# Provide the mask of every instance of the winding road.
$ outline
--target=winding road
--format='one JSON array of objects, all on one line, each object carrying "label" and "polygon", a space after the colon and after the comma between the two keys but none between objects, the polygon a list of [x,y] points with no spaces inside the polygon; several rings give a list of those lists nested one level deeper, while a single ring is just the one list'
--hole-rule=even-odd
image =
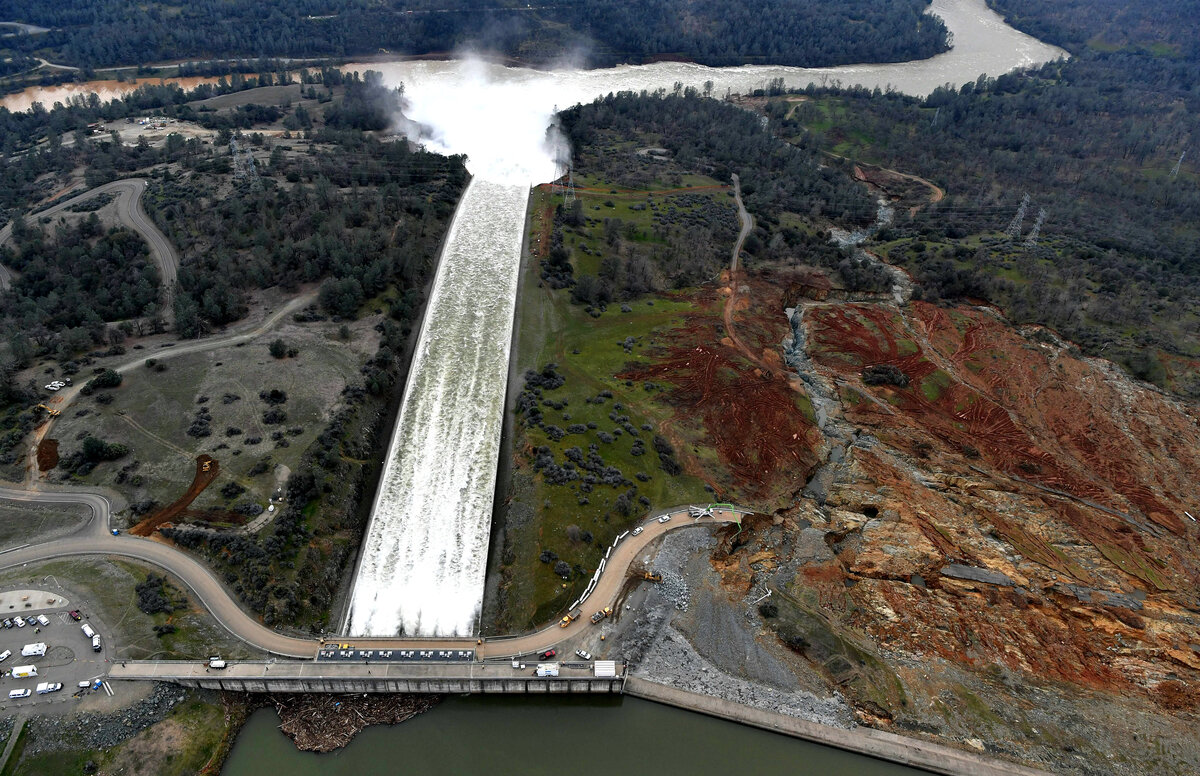
[{"label": "winding road", "polygon": [[[29,218],[39,218],[54,215],[69,207],[105,193],[117,193],[117,216],[121,223],[139,233],[148,243],[152,257],[158,267],[163,290],[165,315],[170,313],[174,287],[177,281],[179,256],[167,238],[150,220],[141,205],[141,197],[149,183],[144,179],[132,178],[110,182],[65,200],[41,212],[30,214]],[[0,264],[0,290],[7,290],[17,275],[9,269]],[[11,238],[12,222],[0,229],[0,248]]]},{"label": "winding road", "polygon": [[[112,505],[104,495],[84,491],[30,491],[0,487],[0,499],[54,503],[81,503],[92,509],[94,515],[87,525],[71,536],[0,552],[0,571],[30,564],[83,555],[107,555],[129,558],[156,565],[180,579],[224,628],[245,643],[269,653],[285,657],[313,658],[325,640],[292,636],[268,628],[242,608],[235,597],[206,565],[184,552],[154,540],[125,535],[113,536],[108,528]],[[738,522],[747,510],[714,510],[713,516],[695,520],[684,507],[665,513],[671,517],[667,522],[658,522],[661,515],[648,517],[639,536],[629,534],[611,550],[605,570],[581,610],[584,614],[564,629],[554,622],[532,633],[478,642],[472,638],[363,638],[337,637],[331,640],[352,640],[357,649],[475,649],[478,659],[503,658],[541,651],[558,644],[592,627],[587,615],[615,603],[639,554],[666,532],[702,524]]]}]

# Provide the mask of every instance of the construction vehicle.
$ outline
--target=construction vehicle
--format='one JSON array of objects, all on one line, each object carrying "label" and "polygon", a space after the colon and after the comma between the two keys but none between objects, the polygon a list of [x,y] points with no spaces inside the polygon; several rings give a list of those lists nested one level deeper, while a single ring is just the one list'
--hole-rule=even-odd
[{"label": "construction vehicle", "polygon": [[591,617],[592,624],[596,624],[605,618],[612,615],[612,608],[610,606],[596,612]]},{"label": "construction vehicle", "polygon": [[49,416],[53,417],[57,417],[61,414],[61,410],[54,409],[44,404],[38,404],[37,408],[45,410]]},{"label": "construction vehicle", "polygon": [[201,472],[207,472],[211,470],[212,460],[205,460],[201,465]]},{"label": "construction vehicle", "polygon": [[581,610],[577,610],[569,613],[562,618],[560,622],[560,627],[563,628],[567,627],[570,623],[577,619],[581,614]]},{"label": "construction vehicle", "polygon": [[661,582],[662,578],[661,574],[654,573],[650,571],[643,571],[643,579],[648,581],[655,582]]}]

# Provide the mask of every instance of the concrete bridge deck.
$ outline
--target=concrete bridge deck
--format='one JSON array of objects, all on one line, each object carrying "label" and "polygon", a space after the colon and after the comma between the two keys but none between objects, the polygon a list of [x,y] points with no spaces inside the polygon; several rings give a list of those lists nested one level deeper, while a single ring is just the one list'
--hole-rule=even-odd
[{"label": "concrete bridge deck", "polygon": [[525,663],[526,668],[514,668],[512,663],[452,662],[441,663],[407,662],[252,661],[231,663],[224,669],[210,669],[205,661],[123,661],[114,664],[109,673],[109,680],[165,681],[191,687],[242,692],[267,692],[480,693],[534,694],[539,693],[622,693],[626,677],[625,666],[618,661],[616,677],[595,677],[592,663],[561,663],[558,677],[538,677],[533,674],[537,663]]}]

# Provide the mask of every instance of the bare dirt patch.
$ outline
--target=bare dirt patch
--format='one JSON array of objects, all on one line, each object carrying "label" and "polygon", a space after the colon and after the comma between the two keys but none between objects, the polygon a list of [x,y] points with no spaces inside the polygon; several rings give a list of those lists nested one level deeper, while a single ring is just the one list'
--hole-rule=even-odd
[{"label": "bare dirt patch", "polygon": [[36,453],[38,470],[41,472],[46,472],[51,470],[57,466],[59,461],[58,442],[56,439],[43,439],[38,444]]},{"label": "bare dirt patch", "polygon": [[208,455],[202,454],[196,458],[195,476],[191,485],[179,499],[166,507],[152,514],[133,527],[130,532],[139,536],[148,536],[164,524],[176,521],[193,501],[220,475],[220,463]]},{"label": "bare dirt patch", "polygon": [[[736,343],[715,341],[711,314],[699,313],[685,316],[682,325],[672,333],[670,344],[661,344],[648,352],[654,363],[617,375],[623,380],[659,382],[673,386],[668,399],[676,409],[675,423],[680,427],[698,425],[707,444],[712,446],[732,476],[732,487],[762,500],[800,489],[818,463],[819,434],[803,410],[804,395],[796,391],[783,373],[764,367],[760,359],[749,360]],[[711,289],[698,292],[697,307],[708,307],[723,303],[718,291]],[[709,482],[721,492],[728,490],[719,483]]]}]

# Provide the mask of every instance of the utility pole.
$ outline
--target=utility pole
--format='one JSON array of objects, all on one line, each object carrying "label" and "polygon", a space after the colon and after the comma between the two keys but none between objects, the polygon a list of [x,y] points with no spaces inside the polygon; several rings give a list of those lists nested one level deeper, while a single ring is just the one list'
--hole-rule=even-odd
[{"label": "utility pole", "polygon": [[1025,242],[1025,247],[1032,247],[1036,246],[1040,231],[1046,216],[1046,210],[1043,208],[1039,208],[1036,220],[1033,228],[1029,234]]},{"label": "utility pole", "polygon": [[1025,193],[1016,214],[1006,230],[1006,233],[1011,240],[1015,240],[1019,237],[1024,218],[1031,199],[1029,194]]}]

